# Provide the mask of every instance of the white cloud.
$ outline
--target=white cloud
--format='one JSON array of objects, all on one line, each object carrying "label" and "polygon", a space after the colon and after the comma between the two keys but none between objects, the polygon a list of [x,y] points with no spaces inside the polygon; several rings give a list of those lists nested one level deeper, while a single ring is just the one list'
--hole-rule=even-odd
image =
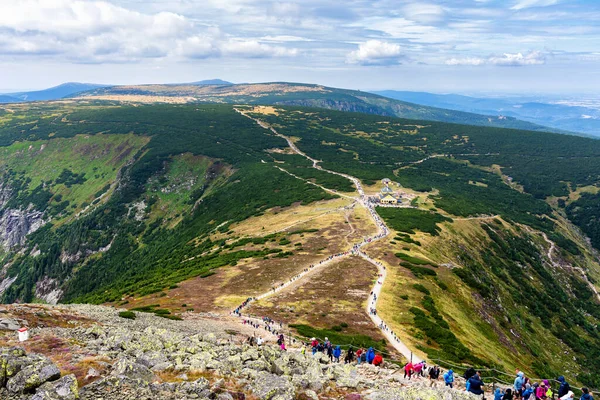
[{"label": "white cloud", "polygon": [[477,66],[485,65],[508,66],[519,66],[538,65],[545,64],[545,56],[542,52],[536,51],[532,51],[524,55],[521,53],[505,53],[500,56],[491,56],[487,58],[472,57],[458,58],[451,58],[446,60],[444,64],[454,66],[458,65]]},{"label": "white cloud", "polygon": [[482,65],[486,63],[486,60],[484,59],[473,57],[467,57],[465,58],[453,58],[446,60],[445,64],[454,66],[459,65],[466,65],[477,66]]},{"label": "white cloud", "polygon": [[347,62],[351,64],[372,65],[384,65],[399,64],[402,57],[401,49],[399,45],[377,40],[370,40],[361,44],[360,44],[358,49],[349,53],[347,57]]},{"label": "white cloud", "polygon": [[256,58],[281,57],[291,57],[297,55],[297,49],[290,49],[280,46],[274,46],[261,43],[255,40],[232,40],[222,44],[222,50],[223,54],[237,57]]},{"label": "white cloud", "polygon": [[544,54],[538,51],[532,51],[524,55],[521,53],[505,53],[501,56],[493,56],[488,59],[488,61],[490,64],[502,66],[517,66],[536,65],[545,64],[545,58]]},{"label": "white cloud", "polygon": [[557,4],[560,0],[519,0],[510,8],[514,10],[519,10],[527,8],[536,7],[544,7],[553,5]]},{"label": "white cloud", "polygon": [[435,4],[412,3],[407,5],[403,8],[403,13],[406,18],[413,21],[427,24],[434,23],[441,21],[444,19],[446,13],[443,7]]},{"label": "white cloud", "polygon": [[127,9],[105,1],[61,0],[0,0],[0,54],[24,56],[48,56],[63,57],[66,61],[89,63],[116,62],[138,62],[144,59],[172,57],[185,57],[196,59],[225,56],[245,58],[293,56],[298,52],[294,49],[264,44],[256,40],[239,39],[234,36],[224,36],[218,28],[198,24],[182,15],[163,11],[147,14]]}]

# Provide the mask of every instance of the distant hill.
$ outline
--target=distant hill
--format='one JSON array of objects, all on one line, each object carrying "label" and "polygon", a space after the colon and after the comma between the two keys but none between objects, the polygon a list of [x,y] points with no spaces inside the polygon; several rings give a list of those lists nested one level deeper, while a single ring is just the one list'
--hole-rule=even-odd
[{"label": "distant hill", "polygon": [[594,136],[600,136],[600,109],[537,101],[533,101],[528,98],[479,98],[453,94],[437,94],[422,92],[399,91],[387,90],[373,93],[397,100],[406,101],[426,106],[443,108],[452,110],[489,115],[502,115],[562,130],[581,133]]},{"label": "distant hill", "polygon": [[279,82],[272,83],[215,85],[202,84],[172,85],[133,85],[98,88],[76,95],[80,97],[109,100],[154,103],[158,102],[171,103],[224,103],[302,106],[396,117],[483,126],[522,129],[537,131],[560,131],[510,117],[495,115],[484,115],[421,105],[397,100],[367,92],[334,88],[311,84]]},{"label": "distant hill", "polygon": [[3,103],[16,103],[22,101],[14,97],[6,95],[0,95],[0,104]]},{"label": "distant hill", "polygon": [[191,84],[196,85],[233,85],[233,83],[219,79],[212,79],[210,80],[204,80],[196,82],[192,82]]},{"label": "distant hill", "polygon": [[7,95],[22,101],[40,101],[57,100],[77,93],[107,86],[105,85],[72,82],[71,82],[69,83],[65,83],[48,89],[37,91],[10,93]]}]

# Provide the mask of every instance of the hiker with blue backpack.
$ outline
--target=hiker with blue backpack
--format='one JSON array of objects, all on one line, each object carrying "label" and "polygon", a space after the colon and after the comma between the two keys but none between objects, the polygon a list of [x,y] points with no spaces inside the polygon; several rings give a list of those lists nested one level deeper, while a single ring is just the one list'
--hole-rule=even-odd
[{"label": "hiker with blue backpack", "polygon": [[450,369],[443,375],[444,381],[446,386],[453,388],[454,377],[454,373],[452,369]]},{"label": "hiker with blue backpack", "polygon": [[340,362],[341,352],[341,346],[339,345],[337,345],[333,351],[333,356],[334,358],[336,363],[338,363]]}]

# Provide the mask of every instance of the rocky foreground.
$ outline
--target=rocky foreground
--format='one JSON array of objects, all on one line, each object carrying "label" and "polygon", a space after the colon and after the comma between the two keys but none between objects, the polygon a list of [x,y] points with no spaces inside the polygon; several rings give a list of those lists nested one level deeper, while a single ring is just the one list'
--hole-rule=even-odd
[{"label": "rocky foreground", "polygon": [[[0,399],[33,399],[37,400],[70,399],[108,400],[113,399],[258,399],[281,400],[306,399],[362,399],[383,400],[392,399],[473,400],[477,398],[462,391],[438,387],[431,389],[428,381],[404,381],[399,368],[392,364],[379,368],[368,365],[331,364],[320,353],[315,357],[291,350],[284,353],[275,346],[252,347],[243,343],[248,331],[235,321],[223,321],[209,316],[188,318],[183,321],[174,321],[145,313],[136,313],[136,320],[121,318],[115,308],[83,305],[53,307],[16,305],[0,308]],[[23,343],[18,342],[13,327],[29,325],[31,338]]]}]

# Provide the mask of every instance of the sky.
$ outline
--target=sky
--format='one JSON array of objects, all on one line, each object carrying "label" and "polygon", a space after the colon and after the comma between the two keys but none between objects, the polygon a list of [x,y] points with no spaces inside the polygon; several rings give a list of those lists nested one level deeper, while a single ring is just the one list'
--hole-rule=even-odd
[{"label": "sky", "polygon": [[174,83],[218,78],[238,83],[278,81],[305,82],[352,89],[377,90],[389,89],[463,93],[596,93],[600,87],[600,0],[341,0],[335,1],[287,0],[0,0],[0,92],[45,88],[69,81],[110,84]]}]

